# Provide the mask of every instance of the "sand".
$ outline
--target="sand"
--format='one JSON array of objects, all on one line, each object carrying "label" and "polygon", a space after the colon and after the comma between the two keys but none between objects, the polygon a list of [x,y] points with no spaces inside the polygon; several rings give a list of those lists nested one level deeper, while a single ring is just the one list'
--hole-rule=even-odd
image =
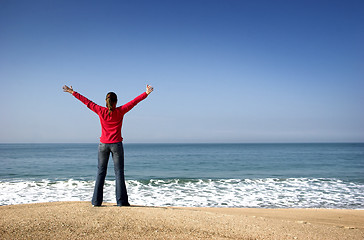
[{"label": "sand", "polygon": [[364,239],[364,210],[310,209],[250,209],[228,208],[196,208],[174,207],[149,207],[143,206],[117,207],[111,203],[107,203],[102,207],[93,207],[87,202],[55,202],[46,203],[0,206],[0,239],[331,239]]}]

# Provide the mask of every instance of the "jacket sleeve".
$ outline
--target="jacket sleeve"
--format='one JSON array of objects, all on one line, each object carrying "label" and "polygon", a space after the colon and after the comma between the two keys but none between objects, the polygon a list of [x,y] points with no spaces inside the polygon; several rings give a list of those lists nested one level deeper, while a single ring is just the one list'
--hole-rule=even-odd
[{"label": "jacket sleeve", "polygon": [[124,114],[131,110],[134,107],[140,102],[146,98],[147,98],[148,94],[145,92],[141,94],[134,99],[127,103],[121,106],[122,110],[122,111]]},{"label": "jacket sleeve", "polygon": [[72,95],[86,105],[89,109],[98,114],[101,110],[101,106],[98,105],[93,102],[77,92],[74,91]]}]

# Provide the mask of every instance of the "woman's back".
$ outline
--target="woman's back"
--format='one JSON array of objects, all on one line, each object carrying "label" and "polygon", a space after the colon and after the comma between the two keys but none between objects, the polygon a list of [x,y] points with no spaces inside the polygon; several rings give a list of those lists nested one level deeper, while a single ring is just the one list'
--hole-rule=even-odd
[{"label": "woman's back", "polygon": [[78,93],[74,91],[72,95],[84,103],[87,107],[98,115],[100,120],[102,133],[101,132],[100,143],[114,143],[123,141],[121,131],[123,119],[124,115],[129,111],[141,101],[145,99],[149,95],[145,92],[144,92],[131,101],[110,111],[110,109],[96,104],[90,100]]}]

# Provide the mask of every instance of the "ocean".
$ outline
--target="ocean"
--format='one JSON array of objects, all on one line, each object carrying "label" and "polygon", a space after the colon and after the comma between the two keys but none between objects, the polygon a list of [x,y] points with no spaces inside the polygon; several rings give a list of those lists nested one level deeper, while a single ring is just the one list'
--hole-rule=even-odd
[{"label": "ocean", "polygon": [[[129,200],[132,205],[159,206],[265,208],[323,208],[346,209],[364,209],[364,143],[252,144],[126,144],[124,145],[125,157],[125,171]],[[62,201],[91,201],[96,176],[98,144],[0,144],[0,205]],[[113,162],[110,158],[104,192],[104,202],[115,202],[115,191]]]}]

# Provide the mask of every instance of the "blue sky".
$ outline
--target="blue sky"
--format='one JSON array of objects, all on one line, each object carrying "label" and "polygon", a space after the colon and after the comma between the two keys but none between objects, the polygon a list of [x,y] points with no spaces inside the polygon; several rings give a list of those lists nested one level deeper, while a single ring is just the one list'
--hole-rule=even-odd
[{"label": "blue sky", "polygon": [[123,131],[124,142],[352,142],[364,142],[364,136],[364,26],[364,1],[246,1],[229,0],[141,1],[99,1],[49,0],[25,1],[1,0],[0,5],[0,76],[1,86],[0,105],[1,109],[0,142],[99,142],[100,130],[98,117],[70,95],[62,92],[63,84],[72,85],[74,89],[100,105],[104,105],[106,92],[113,91],[118,94],[120,104],[127,102],[143,92],[147,83],[153,85],[156,91],[125,116]]}]

